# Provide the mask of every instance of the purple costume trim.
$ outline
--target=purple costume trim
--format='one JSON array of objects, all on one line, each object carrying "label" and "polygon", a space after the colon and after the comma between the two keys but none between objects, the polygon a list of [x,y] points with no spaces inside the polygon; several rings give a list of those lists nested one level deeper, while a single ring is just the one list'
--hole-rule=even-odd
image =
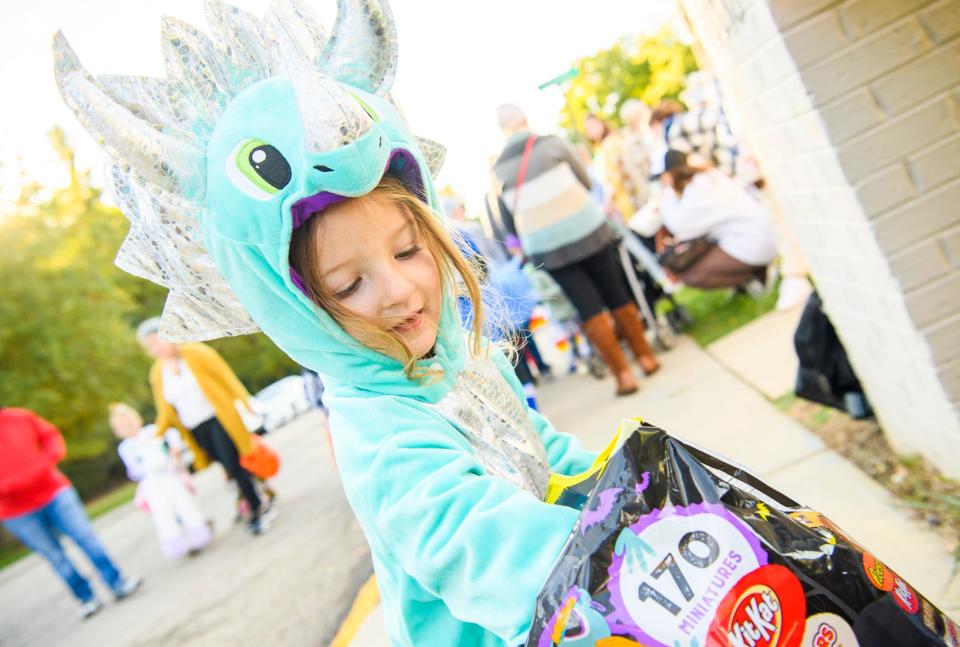
[{"label": "purple costume trim", "polygon": [[292,229],[295,230],[301,226],[314,214],[322,211],[329,206],[336,203],[344,201],[348,197],[324,191],[297,201],[291,208],[292,222]]}]

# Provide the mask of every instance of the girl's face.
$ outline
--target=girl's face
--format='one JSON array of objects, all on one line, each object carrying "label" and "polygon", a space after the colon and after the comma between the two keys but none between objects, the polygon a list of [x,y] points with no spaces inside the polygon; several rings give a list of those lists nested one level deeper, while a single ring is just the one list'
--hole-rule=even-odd
[{"label": "girl's face", "polygon": [[[323,212],[314,245],[319,245],[318,262],[319,274],[326,288],[344,307],[385,331],[392,330],[401,336],[418,359],[427,355],[435,345],[441,309],[441,278],[436,261],[430,253],[411,216],[391,201],[375,195],[347,201],[330,206]],[[365,344],[362,331],[352,330],[348,321],[344,327],[347,333]]]}]

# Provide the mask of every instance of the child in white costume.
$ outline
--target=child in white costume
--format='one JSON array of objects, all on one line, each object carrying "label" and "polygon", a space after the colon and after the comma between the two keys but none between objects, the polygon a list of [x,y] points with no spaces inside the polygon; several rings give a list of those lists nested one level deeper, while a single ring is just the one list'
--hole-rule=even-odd
[{"label": "child in white costume", "polygon": [[212,540],[212,534],[194,496],[189,489],[178,457],[183,450],[182,442],[174,435],[158,436],[154,425],[143,426],[141,417],[134,409],[124,404],[113,404],[110,408],[110,425],[116,436],[123,439],[117,448],[130,479],[138,482],[136,499],[145,503],[153,521],[162,551],[167,558],[178,558],[203,549]]}]

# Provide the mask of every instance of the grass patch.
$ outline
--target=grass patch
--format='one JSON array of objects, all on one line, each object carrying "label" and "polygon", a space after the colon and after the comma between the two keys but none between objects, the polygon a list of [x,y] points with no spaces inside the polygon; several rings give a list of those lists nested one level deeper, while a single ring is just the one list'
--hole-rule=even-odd
[{"label": "grass patch", "polygon": [[[132,500],[134,496],[137,484],[129,482],[85,504],[85,509],[89,518],[92,520]],[[27,555],[30,551],[18,543],[0,548],[0,569],[1,569]]]},{"label": "grass patch", "polygon": [[90,519],[94,519],[132,500],[135,494],[137,484],[133,482],[128,482],[84,505]]},{"label": "grass patch", "polygon": [[788,412],[795,401],[797,400],[797,396],[791,392],[774,400],[773,404],[780,412]]},{"label": "grass patch", "polygon": [[777,288],[756,299],[746,294],[736,293],[729,289],[715,290],[701,290],[684,286],[674,296],[677,303],[685,308],[693,319],[693,323],[685,332],[695,340],[700,346],[705,347],[740,327],[769,312],[774,309],[778,296]]},{"label": "grass patch", "polygon": [[31,551],[20,545],[15,545],[0,551],[0,569],[1,569],[27,555]]}]

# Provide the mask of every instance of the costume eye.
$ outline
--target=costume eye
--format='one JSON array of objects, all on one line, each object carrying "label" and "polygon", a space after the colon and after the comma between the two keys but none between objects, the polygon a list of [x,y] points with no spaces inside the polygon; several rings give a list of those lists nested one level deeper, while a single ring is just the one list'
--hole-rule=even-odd
[{"label": "costume eye", "polygon": [[379,118],[377,114],[370,105],[358,96],[356,94],[350,93],[350,94],[358,103],[361,107],[368,115],[374,122],[378,122]]},{"label": "costume eye", "polygon": [[260,200],[267,200],[284,188],[289,182],[292,176],[290,165],[277,148],[259,139],[248,139],[241,142],[227,158],[226,169],[228,176],[237,187],[249,195]]}]

